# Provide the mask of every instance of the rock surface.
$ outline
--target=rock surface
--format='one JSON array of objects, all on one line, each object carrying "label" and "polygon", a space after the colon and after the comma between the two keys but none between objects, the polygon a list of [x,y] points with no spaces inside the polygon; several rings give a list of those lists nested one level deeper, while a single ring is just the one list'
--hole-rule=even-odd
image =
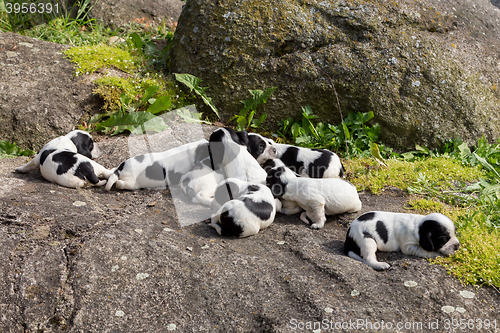
[{"label": "rock surface", "polygon": [[89,14],[91,18],[94,18],[106,26],[121,26],[134,21],[142,23],[148,23],[152,21],[161,24],[165,19],[165,24],[170,27],[175,26],[180,15],[184,2],[177,0],[147,0],[143,1],[125,0],[100,0],[98,1],[92,1],[93,6]]},{"label": "rock surface", "polygon": [[303,106],[309,105],[322,121],[341,122],[332,82],[336,90],[344,117],[350,112],[375,112],[374,122],[381,123],[383,140],[393,146],[413,147],[415,143],[432,147],[447,139],[452,139],[457,136],[472,144],[483,135],[490,140],[496,139],[500,126],[500,10],[489,0],[459,1],[455,0],[413,1],[361,1],[353,0],[331,1],[290,0],[260,1],[235,0],[223,2],[212,0],[188,0],[181,14],[172,49],[172,72],[193,74],[205,81],[201,85],[209,87],[207,92],[227,119],[237,113],[241,107],[240,101],[249,97],[247,89],[263,89],[273,86],[278,88],[261,112],[269,114],[265,124],[276,130],[276,123],[292,114],[299,115]]},{"label": "rock surface", "polygon": [[94,112],[99,109],[99,101],[92,97],[91,93],[93,85],[74,77],[73,65],[64,56],[62,52],[67,46],[41,41],[16,34],[0,32],[0,120],[0,140],[8,140],[16,143],[21,147],[36,150],[40,149],[49,139],[65,134],[74,128],[84,114]]},{"label": "rock surface", "polygon": [[[379,329],[382,322],[394,325],[417,325],[399,332],[451,331],[444,328],[454,320],[498,320],[499,298],[496,290],[461,285],[459,281],[448,275],[442,266],[429,264],[426,260],[395,253],[380,254],[379,258],[393,264],[393,271],[377,272],[365,265],[343,255],[343,244],[348,224],[357,214],[329,217],[323,230],[311,230],[295,216],[279,215],[272,225],[255,236],[243,239],[221,237],[203,222],[180,227],[170,190],[106,191],[102,188],[67,189],[43,180],[39,173],[25,175],[13,173],[14,168],[26,162],[26,158],[0,159],[0,310],[0,331],[5,332],[316,332],[319,324],[323,324],[321,332],[340,331],[339,325],[347,325],[346,333],[372,326],[367,332],[396,331]],[[407,195],[398,190],[386,190],[381,196],[362,194],[363,212],[375,209],[402,211]],[[98,142],[103,153],[98,162],[112,168],[128,157],[127,137],[119,137]],[[473,292],[475,297],[468,299],[460,296],[463,290]],[[415,287],[405,287],[405,281],[416,281]],[[455,311],[447,313],[441,309],[450,305]],[[481,332],[500,332],[496,329],[482,329]]]}]

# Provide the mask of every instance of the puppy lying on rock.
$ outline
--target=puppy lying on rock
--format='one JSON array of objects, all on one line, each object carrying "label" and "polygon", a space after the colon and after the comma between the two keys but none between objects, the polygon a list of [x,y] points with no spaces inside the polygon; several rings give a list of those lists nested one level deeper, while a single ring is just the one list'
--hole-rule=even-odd
[{"label": "puppy lying on rock", "polygon": [[389,263],[378,262],[376,256],[376,250],[387,252],[400,251],[405,254],[428,258],[434,258],[440,255],[452,255],[459,247],[459,242],[455,235],[455,225],[447,216],[437,213],[427,215],[407,214],[376,211],[363,214],[353,221],[348,229],[344,249],[345,254],[352,258],[359,260],[377,270],[384,270],[390,268]]},{"label": "puppy lying on rock", "polygon": [[99,186],[106,184],[106,180],[100,180],[100,178],[108,178],[114,172],[105,168],[91,159],[97,157],[99,153],[98,149],[89,133],[79,130],[75,130],[64,136],[57,137],[46,144],[36,156],[28,163],[20,167],[16,168],[16,172],[26,173],[39,168],[42,175],[46,180],[66,187],[75,188],[83,187],[87,182]]}]

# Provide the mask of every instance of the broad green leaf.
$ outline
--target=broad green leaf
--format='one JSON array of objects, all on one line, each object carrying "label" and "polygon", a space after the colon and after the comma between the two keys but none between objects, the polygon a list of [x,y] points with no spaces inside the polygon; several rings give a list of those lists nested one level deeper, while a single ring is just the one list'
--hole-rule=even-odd
[{"label": "broad green leaf", "polygon": [[260,104],[266,103],[271,94],[276,90],[276,87],[272,87],[265,90],[266,91],[258,90],[249,90],[249,91],[252,96],[252,98],[242,101],[244,105],[243,109],[246,110],[256,110],[257,106]]},{"label": "broad green leaf", "polygon": [[246,129],[247,121],[245,117],[238,117],[237,120],[237,129],[238,131],[242,131]]},{"label": "broad green leaf", "polygon": [[31,150],[24,150],[19,147],[14,143],[10,143],[9,141],[5,140],[1,141],[0,142],[0,158],[10,157],[21,156],[30,156],[35,154],[35,152]]},{"label": "broad green leaf", "polygon": [[211,124],[211,123],[207,121],[201,120],[201,113],[195,112],[191,113],[188,108],[180,108],[182,109],[178,109],[175,111],[177,115],[181,117],[187,123],[198,123]]},{"label": "broad green leaf", "polygon": [[141,50],[144,45],[144,43],[141,37],[136,33],[131,33],[129,37],[131,38],[133,44],[137,49]]},{"label": "broad green leaf", "polygon": [[158,98],[155,101],[155,102],[146,110],[152,114],[156,114],[163,111],[167,110],[171,105],[171,101],[169,96],[162,96]]},{"label": "broad green leaf", "polygon": [[291,132],[293,137],[296,138],[301,134],[301,128],[299,124],[298,123],[294,123],[291,128]]},{"label": "broad green leaf", "polygon": [[247,128],[248,130],[248,126],[249,128],[251,124],[254,116],[255,112],[256,111],[252,110],[249,115],[248,117],[247,124]]},{"label": "broad green leaf", "polygon": [[220,120],[220,116],[218,110],[212,102],[212,98],[206,96],[204,92],[208,88],[199,87],[200,79],[190,74],[181,74],[175,73],[176,80],[184,84],[192,91],[193,91],[201,97],[205,104],[206,104],[212,109]]},{"label": "broad green leaf", "polygon": [[95,131],[100,131],[109,132],[113,131],[111,135],[115,135],[128,130],[133,133],[137,133],[141,127],[143,124],[146,131],[153,131],[160,132],[166,129],[167,127],[162,118],[156,116],[148,112],[140,111],[138,112],[123,114],[114,114],[107,119],[96,126]]},{"label": "broad green leaf", "polygon": [[145,104],[147,100],[148,100],[152,97],[158,92],[159,88],[159,86],[158,85],[154,85],[149,87],[145,90],[145,92],[138,105],[139,106],[141,106]]}]

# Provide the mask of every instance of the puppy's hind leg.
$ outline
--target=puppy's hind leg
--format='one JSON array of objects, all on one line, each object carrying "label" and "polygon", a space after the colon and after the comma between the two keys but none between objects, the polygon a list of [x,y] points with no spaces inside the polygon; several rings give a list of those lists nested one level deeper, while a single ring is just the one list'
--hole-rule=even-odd
[{"label": "puppy's hind leg", "polygon": [[361,256],[366,264],[373,268],[377,270],[386,270],[390,268],[390,266],[388,263],[382,262],[377,261],[376,254],[377,249],[378,249],[376,241],[372,238],[364,238],[362,244],[360,244]]},{"label": "puppy's hind leg", "polygon": [[15,171],[21,173],[27,173],[36,169],[39,167],[39,162],[38,155],[26,164],[22,166],[16,168]]},{"label": "puppy's hind leg", "polygon": [[306,216],[313,222],[310,226],[311,229],[322,229],[326,221],[326,218],[325,213],[324,204],[318,204],[310,208],[313,210],[307,210],[303,213],[301,215],[301,220],[305,222],[307,220]]}]

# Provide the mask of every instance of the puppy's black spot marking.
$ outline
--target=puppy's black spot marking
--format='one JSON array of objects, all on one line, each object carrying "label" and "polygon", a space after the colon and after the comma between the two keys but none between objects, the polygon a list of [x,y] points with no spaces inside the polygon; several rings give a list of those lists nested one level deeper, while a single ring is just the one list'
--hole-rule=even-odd
[{"label": "puppy's black spot marking", "polygon": [[73,152],[68,151],[65,151],[54,154],[52,158],[53,161],[59,164],[57,169],[56,171],[57,175],[60,175],[65,173],[74,166],[77,162],[77,157],[74,155],[78,154]]},{"label": "puppy's black spot marking", "polygon": [[280,177],[285,171],[284,167],[278,167],[276,168],[270,169],[266,178],[266,185],[270,188],[272,193],[275,198],[279,198],[280,197],[286,192],[286,188],[287,184],[283,181],[282,181]]},{"label": "puppy's black spot marking", "polygon": [[248,193],[247,191],[248,195],[249,194],[259,191],[260,187],[259,189],[259,186],[255,185],[249,185],[247,188]]},{"label": "puppy's black spot marking", "polygon": [[425,220],[422,224],[419,229],[419,245],[425,250],[430,252],[433,251],[437,251],[443,247],[447,243],[451,237],[447,229],[440,223],[434,220]]},{"label": "puppy's black spot marking", "polygon": [[213,132],[210,137],[209,141],[208,150],[210,158],[212,162],[212,169],[214,170],[218,169],[219,165],[222,163],[224,155],[225,150],[224,149],[224,145],[222,144],[222,140],[226,133],[220,129]]},{"label": "puppy's black spot marking", "polygon": [[82,164],[81,162],[76,170],[75,169],[74,175],[79,178],[84,180],[88,180],[89,182],[93,184],[97,184],[100,180],[99,179],[95,173],[94,169],[90,162],[82,162]]},{"label": "puppy's black spot marking", "polygon": [[363,214],[357,218],[357,220],[363,222],[368,220],[372,220],[374,218],[375,214],[375,212],[368,212],[364,214]]},{"label": "puppy's black spot marking", "polygon": [[84,133],[79,132],[70,139],[75,145],[78,153],[85,156],[89,158],[92,158],[92,151],[94,147],[94,144],[92,139],[88,134],[84,134]]},{"label": "puppy's black spot marking", "polygon": [[260,155],[264,153],[266,147],[266,143],[262,138],[257,135],[250,135],[249,134],[248,139],[247,149],[252,156],[257,159]]},{"label": "puppy's black spot marking", "polygon": [[369,232],[365,231],[363,233],[363,237],[366,238],[370,238],[375,240],[375,239]]},{"label": "puppy's black spot marking", "polygon": [[200,144],[197,148],[196,146],[195,155],[195,164],[203,160],[208,158],[210,156],[209,151],[209,146],[208,142],[206,143]]},{"label": "puppy's black spot marking", "polygon": [[222,184],[216,188],[216,190],[214,194],[214,200],[221,206],[225,204],[227,202],[240,196],[239,189],[238,185],[233,182],[229,181],[227,181]]},{"label": "puppy's black spot marking", "polygon": [[221,235],[225,236],[229,236],[238,237],[243,233],[243,229],[240,225],[235,222],[232,216],[229,216],[229,213],[226,211],[220,215],[220,220],[219,224],[221,228]]},{"label": "puppy's black spot marking", "polygon": [[40,157],[40,165],[44,165],[43,164],[48,156],[53,153],[53,152],[57,150],[55,149],[50,149],[43,151]]},{"label": "puppy's black spot marking", "polygon": [[166,170],[156,161],[145,169],[145,176],[150,179],[160,181],[165,180],[166,176]]},{"label": "puppy's black spot marking", "polygon": [[119,177],[120,172],[124,169],[125,163],[126,162],[122,162],[114,172],[114,174],[118,175]]},{"label": "puppy's black spot marking", "polygon": [[168,173],[168,184],[171,185],[175,185],[179,184],[181,178],[183,174],[179,172],[177,172],[173,170],[169,170]]},{"label": "puppy's black spot marking", "polygon": [[140,163],[144,160],[145,156],[146,155],[137,155],[139,156],[135,156],[134,159]]},{"label": "puppy's black spot marking", "polygon": [[260,219],[264,221],[269,219],[272,213],[273,209],[272,205],[267,202],[263,201],[264,202],[256,202],[249,198],[243,198],[243,200],[242,200],[247,208],[256,216]]},{"label": "puppy's black spot marking", "polygon": [[387,243],[388,239],[388,231],[385,225],[382,221],[377,221],[376,226],[376,231],[384,243]]},{"label": "puppy's black spot marking", "polygon": [[358,245],[350,235],[350,227],[349,227],[347,232],[345,244],[344,242],[344,254],[347,255],[351,251],[360,256],[360,248]]},{"label": "puppy's black spot marking", "polygon": [[299,151],[300,150],[296,147],[290,147],[286,149],[285,153],[284,153],[279,157],[282,162],[293,171],[298,174],[300,175],[304,169],[304,164],[302,161],[298,161],[297,159]]},{"label": "puppy's black spot marking", "polygon": [[333,154],[333,153],[327,150],[321,149],[311,149],[314,151],[320,152],[321,154],[318,158],[308,165],[308,169],[307,172],[310,178],[323,178],[324,173],[328,167],[332,158]]},{"label": "puppy's black spot marking", "polygon": [[277,166],[276,162],[272,159],[268,159],[262,166],[262,168],[267,172],[271,169]]}]

